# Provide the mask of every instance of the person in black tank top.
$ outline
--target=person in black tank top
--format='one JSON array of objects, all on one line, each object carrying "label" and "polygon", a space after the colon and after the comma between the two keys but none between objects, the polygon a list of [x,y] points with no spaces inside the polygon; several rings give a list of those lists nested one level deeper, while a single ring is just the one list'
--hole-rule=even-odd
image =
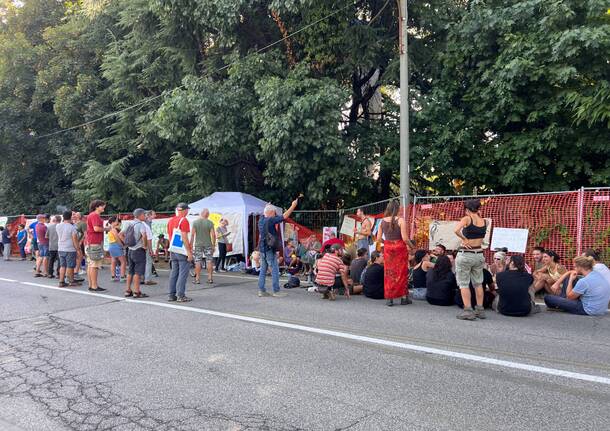
[{"label": "person in black tank top", "polygon": [[[454,233],[462,240],[462,244],[458,251],[456,259],[456,278],[465,309],[456,317],[461,320],[467,320],[486,319],[483,304],[484,299],[483,278],[483,271],[485,264],[482,245],[487,232],[487,221],[483,219],[479,213],[481,205],[480,199],[473,199],[465,202],[464,206],[466,214],[461,220]],[[469,287],[471,283],[475,289],[476,305],[473,311],[471,293]]]},{"label": "person in black tank top", "polygon": [[426,300],[426,278],[427,272],[435,266],[430,260],[430,256],[427,250],[420,249],[415,252],[415,265],[412,271],[412,286],[413,290],[412,295],[413,299],[420,300]]}]

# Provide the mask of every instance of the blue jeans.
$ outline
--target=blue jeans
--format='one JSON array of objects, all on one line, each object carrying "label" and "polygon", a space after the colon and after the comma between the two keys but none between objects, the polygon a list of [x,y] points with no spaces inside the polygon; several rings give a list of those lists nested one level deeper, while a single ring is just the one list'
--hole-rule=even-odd
[{"label": "blue jeans", "polygon": [[583,315],[587,315],[583,307],[582,303],[580,299],[574,300],[570,300],[566,298],[560,296],[552,295],[546,295],[544,298],[545,304],[550,308],[557,308],[565,311],[572,314]]},{"label": "blue jeans", "polygon": [[20,253],[21,258],[24,259],[26,258],[25,245],[26,244],[21,245],[20,243],[19,247]]},{"label": "blue jeans", "polygon": [[187,257],[183,255],[175,253],[171,253],[170,257],[171,263],[171,269],[169,281],[169,297],[185,297],[186,291],[186,284],[189,273],[190,266],[190,262],[188,262]]},{"label": "blue jeans", "polygon": [[266,277],[268,266],[271,265],[272,280],[273,292],[280,292],[279,279],[279,269],[277,257],[275,252],[271,250],[266,250],[265,252],[261,252],[261,266],[260,270],[258,283],[258,287],[261,292],[266,292],[265,285]]}]

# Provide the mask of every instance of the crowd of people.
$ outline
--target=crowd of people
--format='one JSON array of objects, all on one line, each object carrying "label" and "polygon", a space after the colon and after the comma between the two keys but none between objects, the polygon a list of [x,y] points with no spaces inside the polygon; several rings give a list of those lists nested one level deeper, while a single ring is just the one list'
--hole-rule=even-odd
[{"label": "crowd of people", "polygon": [[[496,250],[492,263],[486,264],[483,243],[489,228],[481,213],[480,200],[465,201],[465,213],[454,233],[462,240],[458,250],[448,250],[440,243],[432,250],[415,249],[415,245],[408,237],[406,220],[399,215],[399,204],[396,200],[389,203],[375,233],[371,219],[358,209],[357,216],[361,222],[354,232],[356,250],[353,256],[347,252],[345,242],[334,236],[321,244],[314,234],[304,241],[282,240],[278,226],[289,217],[299,204],[297,198],[283,214],[278,215],[274,206],[268,204],[258,222],[259,236],[257,250],[253,252],[247,272],[258,276],[258,297],[285,297],[280,288],[280,269],[295,279],[303,274],[323,299],[335,300],[339,294],[348,297],[360,294],[373,299],[384,299],[388,306],[412,304],[412,300],[424,300],[435,306],[460,306],[459,320],[486,319],[486,308],[508,316],[525,316],[540,310],[534,299],[543,294],[547,308],[585,315],[602,315],[607,313],[610,300],[610,271],[595,250],[589,249],[573,260],[573,270],[568,270],[554,251],[536,247],[532,250],[533,260],[529,266],[522,254],[508,255],[506,250]],[[170,262],[168,301],[187,302],[186,286],[190,269],[194,265],[194,284],[200,284],[205,262],[207,284],[214,284],[214,272],[225,270],[227,251],[230,244],[227,219],[222,219],[215,227],[206,208],[195,221],[188,221],[188,204],[179,203],[167,224],[167,233],[157,236],[157,246],[153,249],[152,221],[156,213],[139,208],[133,211],[133,220],[126,223],[114,215],[104,222],[105,201],[93,200],[85,221],[79,212],[67,211],[61,216],[38,215],[28,227],[22,224],[12,233],[9,228],[0,229],[4,260],[9,260],[11,245],[14,236],[22,260],[26,259],[27,244],[35,262],[34,277],[58,278],[59,287],[80,286],[85,280],[81,277],[82,263],[86,260],[86,281],[91,292],[105,291],[98,283],[99,271],[105,259],[104,238],[107,234],[111,281],[125,283],[125,297],[146,298],[141,285],[154,285],[155,263],[161,257]],[[271,275],[271,293],[266,289],[267,275]],[[368,255],[372,244],[375,250]]]}]

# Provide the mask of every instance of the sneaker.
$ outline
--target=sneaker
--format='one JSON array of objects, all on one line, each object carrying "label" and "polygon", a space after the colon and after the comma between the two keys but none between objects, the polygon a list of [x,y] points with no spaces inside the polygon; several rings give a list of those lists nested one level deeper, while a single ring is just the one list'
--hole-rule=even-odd
[{"label": "sneaker", "polygon": [[465,308],[461,313],[457,315],[457,319],[462,320],[468,320],[472,321],[477,319],[474,312],[472,308]]},{"label": "sneaker", "polygon": [[484,307],[480,306],[475,306],[475,308],[474,313],[477,318],[482,319],[486,319],[486,317]]},{"label": "sneaker", "polygon": [[185,297],[181,297],[177,298],[177,302],[181,302],[181,303],[185,302],[189,302],[193,300],[192,299],[188,297],[184,296]]},{"label": "sneaker", "polygon": [[536,314],[541,312],[541,308],[540,305],[536,304],[533,305],[531,313],[534,314]]},{"label": "sneaker", "polygon": [[268,292],[264,291],[259,291],[258,293],[258,297],[267,297],[271,296]]},{"label": "sneaker", "polygon": [[288,295],[285,293],[279,292],[275,292],[270,296],[275,297],[285,297]]},{"label": "sneaker", "polygon": [[177,297],[175,296],[171,296],[168,298],[168,302],[175,302],[177,301]]}]

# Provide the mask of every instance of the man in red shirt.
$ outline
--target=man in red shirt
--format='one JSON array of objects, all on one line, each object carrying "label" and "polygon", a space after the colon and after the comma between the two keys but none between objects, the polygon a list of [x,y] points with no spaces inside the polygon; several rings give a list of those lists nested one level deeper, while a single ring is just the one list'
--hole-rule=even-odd
[{"label": "man in red shirt", "polygon": [[101,216],[105,209],[106,203],[101,200],[93,200],[90,204],[89,208],[90,212],[87,217],[87,226],[85,242],[86,246],[85,251],[88,263],[87,272],[89,287],[89,291],[100,292],[106,290],[98,286],[98,274],[99,270],[102,266],[104,255],[103,245],[104,239],[104,232],[109,229],[104,228],[104,223]]},{"label": "man in red shirt", "polygon": [[[189,222],[187,218],[189,208],[186,203],[179,203],[176,207],[175,214],[177,214],[168,221],[168,235],[170,239],[170,253],[171,269],[169,281],[169,296],[168,301],[187,302],[192,300],[186,296],[186,284],[189,273],[190,263],[193,259],[192,248],[189,238],[190,226]],[[174,229],[177,229],[180,233],[181,240],[174,236]]]},{"label": "man in red shirt", "polygon": [[346,293],[349,297],[349,283],[347,274],[347,270],[342,260],[343,248],[340,244],[333,244],[328,252],[316,262],[317,272],[315,283],[318,287],[318,291],[323,293],[323,298],[332,300],[336,299],[335,290],[342,283],[346,290]]},{"label": "man in red shirt", "polygon": [[42,277],[47,275],[48,270],[49,242],[48,233],[48,229],[46,225],[48,221],[46,214],[41,214],[37,216],[37,223],[35,227],[39,252],[36,262],[36,270],[35,277]]}]

